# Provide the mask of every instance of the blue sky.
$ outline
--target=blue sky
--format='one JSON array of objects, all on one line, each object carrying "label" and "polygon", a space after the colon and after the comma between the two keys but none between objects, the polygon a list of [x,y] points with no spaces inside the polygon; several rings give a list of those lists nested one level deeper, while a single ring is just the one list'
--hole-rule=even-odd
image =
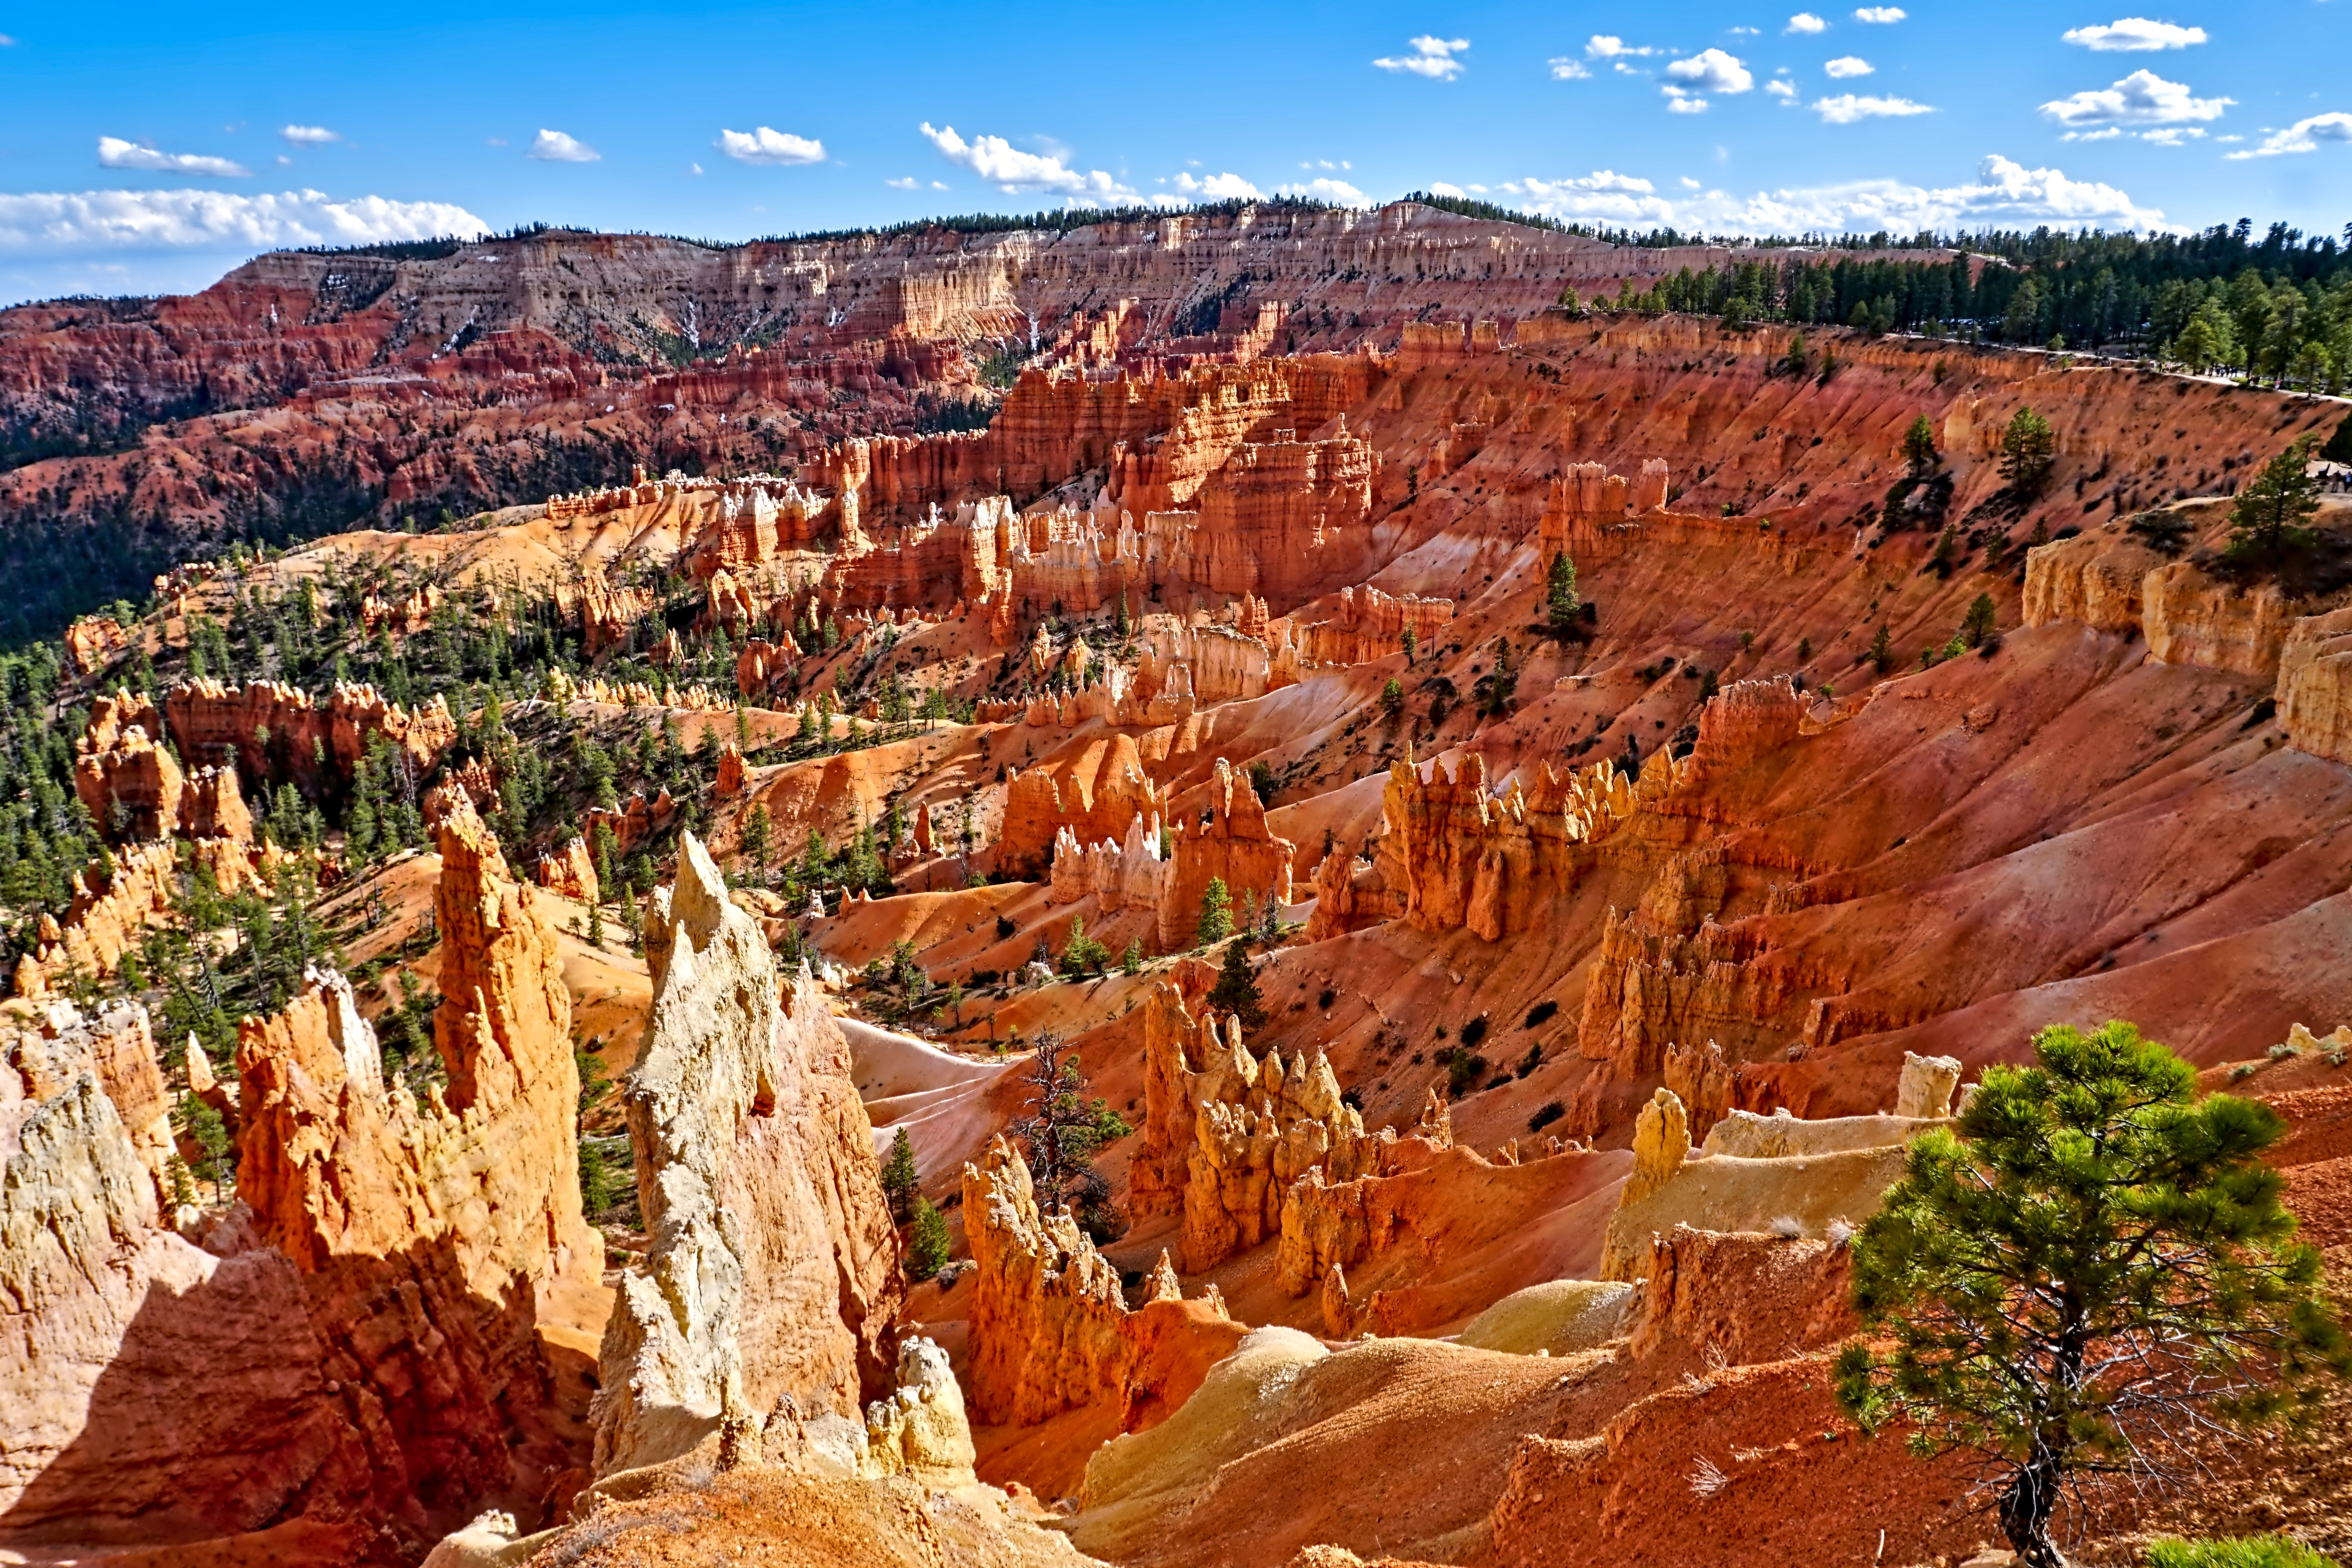
[{"label": "blue sky", "polygon": [[2200,226],[2246,216],[2332,234],[2352,220],[2352,0],[2260,0],[2231,5],[1906,0],[1900,7],[1467,4],[1137,6],[880,5],[661,11],[602,5],[211,5],[0,4],[0,300],[197,289],[261,248],[547,222],[726,237],[895,222],[931,214],[1298,190],[1364,203],[1440,185],[1568,217],[1718,232],[2032,224]]}]

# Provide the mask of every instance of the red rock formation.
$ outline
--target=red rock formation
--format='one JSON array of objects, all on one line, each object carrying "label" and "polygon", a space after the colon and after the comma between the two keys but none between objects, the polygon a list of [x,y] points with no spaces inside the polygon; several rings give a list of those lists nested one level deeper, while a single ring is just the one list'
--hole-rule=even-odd
[{"label": "red rock formation", "polygon": [[1208,1010],[1194,1017],[1173,985],[1158,983],[1146,1006],[1144,1144],[1130,1168],[1130,1199],[1139,1214],[1169,1206],[1181,1187],[1183,1215],[1179,1262],[1186,1272],[1202,1272],[1279,1233],[1285,1194],[1311,1168],[1336,1184],[1370,1173],[1378,1153],[1356,1110],[1342,1103],[1336,1076],[1321,1053],[1309,1064],[1302,1052],[1286,1068],[1275,1050],[1260,1061],[1243,1045],[1239,1019],[1227,1018],[1223,1039]]},{"label": "red rock formation", "polygon": [[1164,1268],[1150,1299],[1133,1312],[1125,1304],[1117,1270],[1104,1259],[1066,1212],[1041,1214],[1027,1168],[1011,1144],[999,1136],[978,1164],[966,1164],[961,1176],[966,1234],[977,1268],[971,1305],[968,1400],[982,1422],[1001,1425],[1033,1426],[1066,1411],[1095,1406],[1118,1413],[1118,1430],[1134,1431],[1162,1419],[1191,1395],[1211,1365],[1239,1342],[1245,1329],[1227,1317],[1218,1299],[1183,1300]]},{"label": "red rock formation", "polygon": [[636,791],[616,808],[595,807],[583,814],[583,833],[592,837],[600,826],[613,833],[615,850],[624,853],[633,849],[676,819],[678,805],[665,786],[651,801]]},{"label": "red rock formation", "polygon": [[[1562,774],[1547,760],[1540,764],[1532,793],[1514,783],[1509,794],[1496,797],[1487,790],[1483,755],[1473,752],[1456,771],[1433,762],[1423,777],[1409,756],[1391,764],[1382,799],[1387,832],[1379,841],[1380,875],[1392,897],[1401,897],[1404,917],[1419,930],[1433,931],[1465,927],[1491,942],[1527,927],[1592,863],[1581,847],[1604,837],[1633,809],[1634,794],[1609,763]],[[1653,755],[1652,768],[1669,771],[1672,761],[1662,752]]]},{"label": "red rock formation", "polygon": [[723,744],[720,750],[713,789],[716,798],[730,798],[743,792],[746,784],[746,770],[742,750],[731,741]]},{"label": "red rock formation", "polygon": [[103,833],[117,842],[174,837],[222,838],[250,845],[254,828],[233,768],[205,768],[188,776],[155,738],[160,729],[152,704],[127,693],[99,699],[76,753],[76,793]]},{"label": "red rock formation", "polygon": [[328,1370],[349,1388],[379,1458],[378,1504],[401,1509],[412,1494],[460,1518],[485,1498],[543,1498],[584,1462],[580,1342],[603,1316],[602,1243],[582,1217],[576,1165],[578,1087],[555,936],[461,794],[450,793],[436,827],[443,863],[435,905],[443,937],[435,1038],[449,1080],[420,1100],[404,1085],[384,1086],[379,1047],[341,977],[318,974],[285,1013],[240,1026],[239,1190],[262,1237],[299,1266]]},{"label": "red rock formation", "polygon": [[293,781],[315,797],[348,781],[378,737],[400,751],[420,773],[430,771],[457,735],[456,721],[439,695],[413,712],[385,700],[372,686],[339,684],[322,706],[307,693],[267,679],[232,687],[201,677],[177,684],[165,697],[163,719],[182,758],[194,765],[239,764],[246,775],[265,784]]},{"label": "red rock formation", "polygon": [[[193,1556],[210,1540],[261,1531],[310,1513],[303,1535],[322,1561],[383,1562],[390,1544],[351,1521],[368,1505],[372,1477],[363,1400],[334,1386],[305,1310],[301,1279],[284,1257],[220,1227],[202,1248],[169,1228],[159,1207],[155,1133],[162,1090],[142,1009],[119,1003],[88,1024],[67,1004],[0,1046],[0,1546],[76,1555],[128,1542],[175,1542]],[[225,1561],[267,1552],[267,1542],[225,1542]]]},{"label": "red rock formation", "polygon": [[105,668],[129,646],[129,633],[110,616],[98,616],[79,619],[66,630],[64,640],[68,657],[74,669],[83,675],[91,675]]},{"label": "red rock formation", "polygon": [[586,837],[577,835],[557,851],[539,858],[532,879],[537,885],[584,903],[593,903],[598,900],[599,882]]},{"label": "red rock formation", "polygon": [[1157,930],[1161,952],[1177,951],[1192,943],[1202,898],[1212,879],[1223,880],[1238,919],[1246,895],[1260,909],[1268,901],[1291,902],[1291,867],[1297,847],[1273,835],[1267,825],[1265,808],[1249,781],[1219,758],[1210,785],[1211,820],[1205,825],[1179,823],[1175,830],[1173,863],[1161,880]]},{"label": "red rock formation", "polygon": [[[101,980],[116,974],[123,955],[135,951],[146,927],[169,916],[179,891],[179,850],[172,840],[131,844],[114,855],[110,875],[93,865],[74,877],[74,895],[62,922],[43,915],[38,947],[21,957],[14,980],[17,995],[38,998],[69,974]],[[213,870],[216,883],[226,892],[235,892],[259,881],[247,845],[226,838],[199,839],[194,847],[197,858]]]},{"label": "red rock formation", "polygon": [[1370,584],[1341,588],[1337,614],[1331,620],[1300,625],[1293,632],[1301,658],[1318,664],[1346,665],[1369,662],[1400,651],[1405,631],[1412,630],[1420,647],[1434,647],[1444,626],[1454,617],[1454,606],[1451,599],[1421,597],[1412,594],[1394,597]]},{"label": "red rock formation", "polygon": [[1134,739],[1123,733],[1092,740],[1076,752],[1051,763],[1019,771],[1009,778],[998,848],[1000,865],[1014,873],[1044,874],[1056,835],[1066,826],[1083,844],[1121,839],[1139,816],[1165,816],[1165,794],[1148,777]]}]

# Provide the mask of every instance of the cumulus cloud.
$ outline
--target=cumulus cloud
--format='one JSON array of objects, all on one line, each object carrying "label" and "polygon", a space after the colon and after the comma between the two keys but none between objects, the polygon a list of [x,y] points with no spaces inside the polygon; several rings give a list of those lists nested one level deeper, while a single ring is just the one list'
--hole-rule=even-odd
[{"label": "cumulus cloud", "polygon": [[289,123],[281,129],[280,135],[288,142],[299,145],[315,145],[334,142],[342,140],[338,133],[323,126],[294,124]]},{"label": "cumulus cloud", "polygon": [[1790,16],[1783,31],[1790,35],[1817,35],[1825,31],[1828,26],[1824,19],[1814,14],[1801,12]]},{"label": "cumulus cloud", "polygon": [[1261,199],[1262,194],[1257,187],[1239,175],[1228,172],[1201,178],[1181,172],[1171,182],[1176,191],[1184,196],[1213,201]]},{"label": "cumulus cloud", "polygon": [[250,170],[228,159],[210,155],[166,153],[153,147],[104,135],[98,138],[97,149],[98,162],[101,166],[119,169],[227,177],[248,177]]},{"label": "cumulus cloud", "polygon": [[1364,207],[1370,205],[1364,193],[1348,182],[1320,177],[1304,183],[1286,184],[1277,187],[1277,195],[1308,198],[1343,206]]},{"label": "cumulus cloud", "polygon": [[1517,199],[1523,209],[1559,218],[1587,218],[1624,223],[1668,221],[1674,215],[1674,203],[1657,195],[1650,181],[1602,169],[1586,176],[1549,180],[1537,177],[1504,182],[1499,189]]},{"label": "cumulus cloud", "polygon": [[1827,75],[1833,79],[1844,79],[1866,76],[1874,73],[1874,68],[1866,61],[1857,57],[1848,56],[1828,60],[1823,68]]},{"label": "cumulus cloud", "polygon": [[1852,93],[1821,98],[1810,105],[1827,124],[1849,124],[1870,119],[1907,117],[1934,112],[1933,107],[1895,96],[1867,96]]},{"label": "cumulus cloud", "polygon": [[884,184],[889,188],[905,191],[912,191],[920,188],[920,183],[915,176],[887,179]]},{"label": "cumulus cloud", "polygon": [[1684,114],[1695,114],[1706,112],[1710,101],[1706,98],[1691,95],[1679,88],[1669,84],[1662,87],[1662,91],[1667,100],[1666,107],[1670,112]]},{"label": "cumulus cloud", "polygon": [[0,253],[236,246],[257,248],[318,245],[345,245],[426,238],[445,235],[478,237],[489,232],[482,220],[458,205],[436,202],[396,202],[371,195],[337,201],[316,190],[244,195],[194,189],[0,195]]},{"label": "cumulus cloud", "polygon": [[1716,233],[1782,234],[1812,230],[1864,234],[1881,229],[1900,233],[2049,223],[2077,226],[2153,229],[2165,226],[2162,211],[2141,206],[2116,186],[2071,179],[2057,169],[2030,169],[1997,153],[1981,160],[1974,181],[1951,186],[1925,187],[1891,180],[1863,181],[1827,186],[1778,189],[1741,198],[1717,195],[1676,205],[1658,220]]},{"label": "cumulus cloud", "polygon": [[1792,101],[1798,97],[1798,89],[1792,82],[1782,79],[1776,79],[1766,82],[1765,91],[1786,101]]},{"label": "cumulus cloud", "polygon": [[2271,133],[2257,146],[2224,155],[2232,161],[2287,153],[2303,153],[2316,151],[2320,142],[2352,142],[2352,113],[2333,111],[2305,119],[2286,129]]},{"label": "cumulus cloud", "polygon": [[564,132],[542,128],[537,132],[525,155],[533,160],[584,163],[600,161],[602,155],[596,150]]},{"label": "cumulus cloud", "polygon": [[2138,139],[2147,143],[2162,146],[2180,146],[2189,140],[2203,139],[2208,133],[2200,128],[2174,126],[2146,131],[2138,133]]},{"label": "cumulus cloud", "polygon": [[1427,188],[1432,194],[1444,196],[1458,198],[1463,197],[1465,194],[1462,188],[1446,182],[1436,181],[1431,183]]},{"label": "cumulus cloud", "polygon": [[730,159],[749,164],[769,166],[801,165],[824,162],[826,154],[821,141],[778,132],[763,124],[750,134],[722,128],[714,145]]},{"label": "cumulus cloud", "polygon": [[1853,14],[1854,19],[1866,24],[1889,25],[1901,22],[1906,18],[1907,13],[1900,7],[1891,6],[1870,6],[1857,9]]},{"label": "cumulus cloud", "polygon": [[2208,42],[2208,34],[2200,27],[2181,26],[2138,17],[2125,17],[2109,24],[2074,28],[2062,35],[2062,41],[2102,52],[2135,52],[2181,48]]},{"label": "cumulus cloud", "polygon": [[1556,79],[1589,79],[1591,74],[1585,65],[1572,57],[1554,57],[1548,61],[1551,76]]},{"label": "cumulus cloud", "polygon": [[1444,39],[1431,36],[1420,36],[1409,40],[1412,53],[1405,56],[1378,58],[1370,63],[1387,71],[1409,73],[1437,80],[1449,80],[1463,71],[1465,63],[1457,57],[1470,47],[1470,41],[1463,38]]},{"label": "cumulus cloud", "polygon": [[919,130],[945,159],[965,168],[1006,194],[1032,191],[1054,192],[1076,204],[1090,205],[1136,199],[1136,193],[1103,171],[1082,172],[1069,167],[1061,157],[1027,153],[1015,148],[1002,136],[982,135],[967,142],[950,126],[935,129],[924,121]]},{"label": "cumulus cloud", "polygon": [[1673,61],[1664,68],[1665,75],[1676,82],[1685,84],[1691,90],[1731,95],[1751,90],[1755,79],[1743,62],[1720,48],[1710,47],[1697,54]]},{"label": "cumulus cloud", "polygon": [[1589,39],[1585,51],[1588,58],[1613,59],[1629,57],[1648,57],[1659,52],[1653,47],[1628,47],[1620,37],[1606,35],[1594,35]]},{"label": "cumulus cloud", "polygon": [[2040,111],[2063,126],[2076,130],[2106,125],[2146,125],[2187,123],[2217,120],[2234,100],[2227,98],[2197,99],[2185,84],[2168,81],[2143,68],[2105,89],[2089,89],[2042,105]]}]

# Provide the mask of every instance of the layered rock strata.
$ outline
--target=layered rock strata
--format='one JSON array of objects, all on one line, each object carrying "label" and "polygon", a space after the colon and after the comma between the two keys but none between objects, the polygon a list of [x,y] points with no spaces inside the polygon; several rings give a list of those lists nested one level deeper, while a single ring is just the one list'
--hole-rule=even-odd
[{"label": "layered rock strata", "polygon": [[307,692],[266,679],[234,687],[204,676],[176,684],[163,698],[163,721],[184,763],[194,767],[236,763],[257,784],[295,783],[315,799],[341,790],[378,739],[396,749],[419,773],[429,772],[457,736],[456,721],[439,695],[412,711],[384,699],[371,685],[339,683],[323,704]]},{"label": "layered rock strata", "polygon": [[641,1211],[651,1240],[644,1267],[625,1279],[602,1348],[603,1382],[595,1409],[595,1468],[607,1474],[684,1454],[732,1411],[762,1414],[788,1400],[803,1412],[855,1412],[862,1390],[878,1394],[891,1388],[893,1320],[902,1291],[896,1235],[880,1189],[871,1130],[849,1074],[849,1049],[805,969],[781,981],[758,922],[730,901],[724,879],[699,840],[684,836],[677,881],[654,894],[646,926],[654,995],[645,1043],[625,1090]]},{"label": "layered rock strata", "polygon": [[1173,952],[1192,944],[1203,898],[1212,880],[1223,880],[1238,921],[1246,904],[1264,909],[1269,901],[1286,904],[1292,900],[1291,869],[1297,847],[1271,831],[1264,805],[1247,777],[1219,757],[1209,783],[1209,819],[1204,823],[1177,823],[1171,867],[1161,879],[1157,926],[1160,952]]}]

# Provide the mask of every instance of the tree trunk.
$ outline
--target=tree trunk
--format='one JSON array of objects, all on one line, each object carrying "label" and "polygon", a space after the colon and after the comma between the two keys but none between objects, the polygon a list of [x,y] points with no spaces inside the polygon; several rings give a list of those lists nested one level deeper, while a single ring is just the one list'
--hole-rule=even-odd
[{"label": "tree trunk", "polygon": [[2000,1497],[1998,1508],[1999,1521],[2023,1568],[2067,1568],[2066,1561],[2050,1534],[2050,1522],[2057,1500],[2058,1475],[2055,1465],[2045,1458],[2038,1458],[2021,1468]]}]

